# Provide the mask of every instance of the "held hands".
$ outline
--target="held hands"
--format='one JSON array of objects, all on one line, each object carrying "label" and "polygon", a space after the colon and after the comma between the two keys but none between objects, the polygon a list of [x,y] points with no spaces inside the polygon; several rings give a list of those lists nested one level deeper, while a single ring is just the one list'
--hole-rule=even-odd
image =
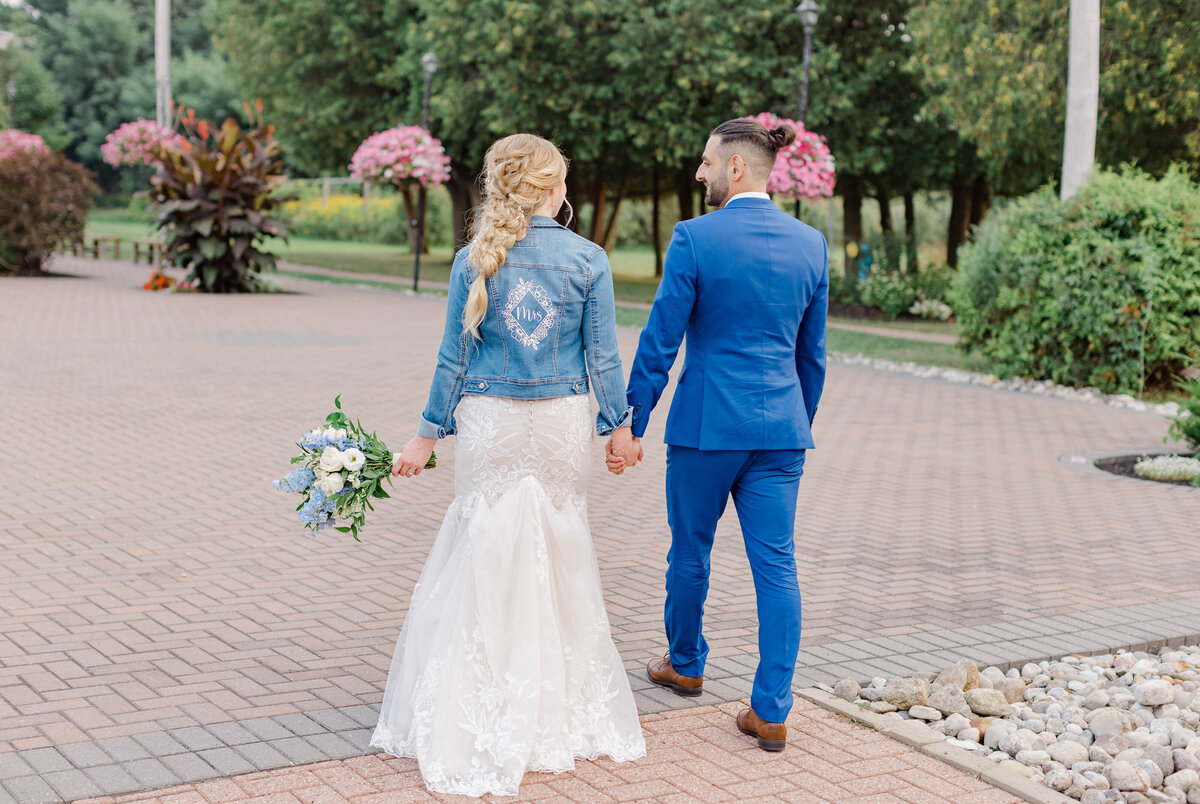
[{"label": "held hands", "polygon": [[640,439],[632,436],[632,430],[628,427],[616,429],[606,446],[606,467],[611,473],[618,475],[622,474],[626,468],[634,466],[644,458],[644,454]]},{"label": "held hands", "polygon": [[402,451],[394,456],[394,461],[391,473],[393,477],[399,476],[412,477],[420,474],[428,463],[437,439],[415,436],[403,446]]}]

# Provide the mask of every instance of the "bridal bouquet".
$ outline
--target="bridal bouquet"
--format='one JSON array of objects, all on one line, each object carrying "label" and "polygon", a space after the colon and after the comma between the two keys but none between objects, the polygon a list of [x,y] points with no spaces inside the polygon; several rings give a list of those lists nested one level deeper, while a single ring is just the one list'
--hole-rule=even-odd
[{"label": "bridal bouquet", "polygon": [[[373,510],[371,499],[384,499],[390,496],[381,484],[385,479],[391,484],[390,472],[395,458],[385,444],[373,433],[367,433],[358,422],[351,422],[341,409],[340,396],[334,400],[335,410],[326,417],[326,426],[309,431],[297,441],[302,453],[291,459],[291,464],[301,464],[272,485],[279,491],[302,494],[304,498],[297,508],[299,522],[313,534],[329,526],[343,533],[350,532],[357,541],[359,530],[364,526],[366,510]],[[426,468],[436,466],[436,455],[432,455]],[[343,526],[334,525],[339,518],[349,523]]]}]

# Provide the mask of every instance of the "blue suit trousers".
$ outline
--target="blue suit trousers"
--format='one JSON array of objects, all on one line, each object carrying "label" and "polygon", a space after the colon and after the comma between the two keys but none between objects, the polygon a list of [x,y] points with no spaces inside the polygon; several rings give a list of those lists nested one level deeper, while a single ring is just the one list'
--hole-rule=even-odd
[{"label": "blue suit trousers", "polygon": [[792,683],[801,632],[801,597],[798,583],[793,540],[799,481],[803,472],[806,450],[704,451],[672,444],[667,450],[666,503],[672,538],[666,577],[665,623],[673,668],[683,676],[703,676],[708,646],[702,634],[703,609],[709,585],[710,559],[717,524],[731,495],[740,523],[756,590],[760,657],[750,701],[755,712],[767,722],[784,722],[793,704]]}]

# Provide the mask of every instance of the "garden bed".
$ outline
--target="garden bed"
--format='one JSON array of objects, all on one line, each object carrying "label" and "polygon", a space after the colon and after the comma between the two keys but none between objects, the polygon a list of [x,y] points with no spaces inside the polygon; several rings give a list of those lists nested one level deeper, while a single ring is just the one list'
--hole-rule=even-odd
[{"label": "garden bed", "polygon": [[[1145,457],[1143,453],[1098,459],[1093,463],[1098,469],[1123,477],[1127,477],[1152,483],[1162,483],[1189,487],[1193,486],[1190,480],[1158,480],[1139,476],[1134,470],[1134,465]],[[1180,457],[1197,457],[1200,453],[1179,453]]]}]

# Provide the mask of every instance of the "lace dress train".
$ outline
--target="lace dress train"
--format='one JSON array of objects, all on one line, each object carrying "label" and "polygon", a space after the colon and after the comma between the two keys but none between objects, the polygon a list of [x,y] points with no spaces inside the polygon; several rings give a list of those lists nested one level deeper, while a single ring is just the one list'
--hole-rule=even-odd
[{"label": "lace dress train", "polygon": [[563,772],[573,768],[575,759],[606,755],[619,762],[644,756],[645,746],[629,683],[611,636],[586,514],[586,485],[591,459],[592,416],[587,395],[534,401],[467,395],[457,407],[456,494],[422,572],[395,650],[379,720],[370,744],[396,756],[415,757],[428,788],[442,793],[516,795],[525,771]]}]

